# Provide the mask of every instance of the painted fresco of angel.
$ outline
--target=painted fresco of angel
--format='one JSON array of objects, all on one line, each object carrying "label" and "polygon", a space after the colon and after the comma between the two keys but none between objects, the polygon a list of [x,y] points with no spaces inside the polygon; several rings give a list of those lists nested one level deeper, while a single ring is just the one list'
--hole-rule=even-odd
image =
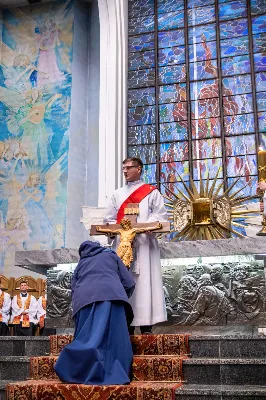
[{"label": "painted fresco of angel", "polygon": [[23,132],[20,141],[21,145],[25,151],[28,158],[32,160],[35,165],[47,165],[48,161],[52,156],[52,153],[50,148],[49,139],[44,119],[45,114],[51,109],[53,103],[63,95],[59,94],[55,94],[52,96],[45,102],[42,100],[43,94],[41,90],[34,88],[23,94],[19,92],[10,90],[0,86],[0,100],[8,108],[10,113],[7,120],[7,125],[10,133],[17,135]]},{"label": "painted fresco of angel", "polygon": [[16,90],[17,91],[23,92],[37,85],[37,72],[45,78],[48,78],[48,74],[45,72],[40,70],[35,64],[37,54],[35,49],[31,47],[25,46],[20,46],[14,50],[9,47],[3,42],[2,45],[1,56],[1,62],[3,69],[3,73],[5,77],[5,81],[4,82],[7,88]]},{"label": "painted fresco of angel", "polygon": [[[60,39],[64,41],[66,35],[72,31],[72,23],[68,23],[67,16],[69,0],[64,3],[58,4],[47,5],[46,10],[42,4],[42,11],[37,7],[28,14],[21,8],[10,9],[10,12],[16,17],[19,22],[17,25],[11,25],[5,22],[5,26],[12,35],[16,38],[18,42],[23,40],[23,43],[27,43],[30,49],[35,48],[36,54],[36,66],[34,71],[31,75],[33,80],[37,81],[37,86],[40,87],[48,83],[56,84],[62,82],[65,78],[64,72],[60,71],[57,60],[56,49],[60,43]],[[64,23],[64,33],[58,27]],[[44,19],[46,15],[48,18]]]}]

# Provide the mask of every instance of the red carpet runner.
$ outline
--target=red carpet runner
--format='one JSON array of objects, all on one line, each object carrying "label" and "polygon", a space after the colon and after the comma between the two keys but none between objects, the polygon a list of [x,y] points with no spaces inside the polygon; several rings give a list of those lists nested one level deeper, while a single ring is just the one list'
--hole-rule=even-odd
[{"label": "red carpet runner", "polygon": [[35,357],[31,358],[30,367],[30,380],[22,382],[12,383],[7,386],[7,400],[14,400],[128,400],[175,400],[175,389],[182,384],[182,359],[187,358],[189,353],[188,342],[188,335],[136,335],[131,337],[134,353],[133,368],[133,382],[129,385],[105,386],[93,386],[61,383],[55,374],[53,366],[62,348],[72,341],[72,336],[61,336],[50,336],[50,356]]}]

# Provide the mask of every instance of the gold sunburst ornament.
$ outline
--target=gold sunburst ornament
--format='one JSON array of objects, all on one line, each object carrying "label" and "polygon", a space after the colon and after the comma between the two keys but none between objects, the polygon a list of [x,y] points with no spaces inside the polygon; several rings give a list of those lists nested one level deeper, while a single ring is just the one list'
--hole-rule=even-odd
[{"label": "gold sunburst ornament", "polygon": [[171,241],[186,240],[201,240],[226,239],[232,236],[246,237],[234,229],[234,227],[247,227],[242,223],[237,221],[250,218],[255,214],[259,214],[259,210],[251,210],[245,209],[248,201],[255,197],[249,196],[241,197],[240,193],[244,190],[246,186],[250,185],[253,179],[250,179],[243,187],[236,191],[232,192],[240,177],[223,193],[219,194],[223,187],[224,181],[216,188],[216,184],[220,170],[219,170],[210,186],[209,174],[205,184],[200,174],[200,184],[199,191],[190,175],[190,186],[189,188],[182,178],[178,175],[187,193],[187,195],[182,192],[179,188],[175,186],[176,192],[174,192],[161,183],[171,195],[170,197],[164,194],[171,224],[171,233],[173,233]]}]

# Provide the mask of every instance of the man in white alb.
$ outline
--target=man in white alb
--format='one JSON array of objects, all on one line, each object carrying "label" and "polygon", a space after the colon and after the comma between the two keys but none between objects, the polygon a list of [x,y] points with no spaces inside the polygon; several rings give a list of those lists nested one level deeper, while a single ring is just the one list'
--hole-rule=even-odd
[{"label": "man in white alb", "polygon": [[[11,299],[9,294],[2,291],[1,286],[1,285],[0,286],[0,336],[8,336],[9,334],[8,322],[11,305]],[[1,284],[1,278],[0,279],[0,284]]]},{"label": "man in white alb", "polygon": [[[160,253],[156,234],[148,233],[150,234],[138,234],[134,241],[134,260],[130,268],[130,270],[136,283],[135,290],[130,301],[135,316],[130,328],[130,333],[133,334],[135,326],[139,326],[142,333],[151,333],[152,325],[167,320],[167,316],[165,303],[160,260]],[[140,179],[142,171],[143,165],[142,161],[138,158],[131,157],[123,161],[123,171],[127,184],[123,187],[115,191],[110,200],[105,216],[104,223],[119,223],[124,215],[124,209],[127,203],[139,203],[139,213],[137,217],[137,223],[152,222],[168,222],[167,213],[162,195],[153,185],[146,184]],[[114,248],[117,248],[117,237],[114,240]]]},{"label": "man in white alb", "polygon": [[36,316],[37,312],[38,304],[36,298],[32,295],[28,293],[28,285],[26,281],[22,281],[19,288],[20,290],[20,294],[14,296],[12,300],[12,309],[11,322],[14,327],[14,336],[34,336],[37,322]]}]

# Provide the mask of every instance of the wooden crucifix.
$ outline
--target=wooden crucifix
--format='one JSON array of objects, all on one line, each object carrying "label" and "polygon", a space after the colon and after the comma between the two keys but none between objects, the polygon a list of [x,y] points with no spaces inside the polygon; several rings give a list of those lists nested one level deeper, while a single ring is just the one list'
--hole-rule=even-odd
[{"label": "wooden crucifix", "polygon": [[119,245],[117,249],[117,254],[122,260],[127,267],[130,268],[130,264],[133,260],[133,253],[132,246],[134,239],[138,233],[144,233],[153,231],[160,232],[170,232],[170,222],[163,222],[137,223],[137,216],[139,212],[139,203],[129,203],[125,209],[125,216],[120,222],[120,224],[116,224],[94,225],[91,226],[90,235],[98,235],[103,234],[120,235],[120,241]]}]

